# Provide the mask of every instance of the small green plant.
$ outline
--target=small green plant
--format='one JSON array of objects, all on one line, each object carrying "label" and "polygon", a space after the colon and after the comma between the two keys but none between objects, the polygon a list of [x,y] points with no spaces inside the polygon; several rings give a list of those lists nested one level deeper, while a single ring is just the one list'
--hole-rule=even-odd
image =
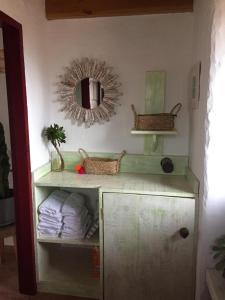
[{"label": "small green plant", "polygon": [[66,137],[64,128],[61,125],[61,127],[57,124],[56,124],[49,126],[44,132],[44,134],[47,138],[52,144],[56,150],[60,158],[61,163],[60,166],[60,167],[61,172],[64,168],[64,161],[62,156],[59,150],[61,143],[65,143],[66,141]]},{"label": "small green plant", "polygon": [[225,271],[225,235],[222,236],[216,240],[214,245],[212,246],[212,250],[214,253],[213,258],[218,261],[217,262],[215,266],[215,267],[217,270],[221,270]]},{"label": "small green plant", "polygon": [[10,166],[9,159],[7,152],[7,146],[5,140],[4,128],[1,122],[0,123],[0,199],[3,199],[9,197],[10,193],[8,178],[10,170]]}]

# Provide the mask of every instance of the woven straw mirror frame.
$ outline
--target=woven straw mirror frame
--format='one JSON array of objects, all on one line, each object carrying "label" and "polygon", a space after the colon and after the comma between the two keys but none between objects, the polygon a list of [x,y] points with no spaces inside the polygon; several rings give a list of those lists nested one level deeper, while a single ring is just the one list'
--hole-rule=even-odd
[{"label": "woven straw mirror frame", "polygon": [[[118,104],[119,98],[122,94],[120,90],[121,85],[118,81],[118,75],[113,73],[113,67],[107,66],[106,62],[90,58],[75,59],[66,69],[64,74],[60,76],[60,80],[57,84],[57,92],[58,96],[57,101],[61,106],[60,111],[65,113],[65,118],[70,119],[73,124],[77,124],[79,126],[85,123],[85,127],[89,127],[96,123],[96,122],[101,124],[109,120],[115,113],[115,108]],[[76,99],[75,90],[78,84],[85,78],[92,78],[100,83],[104,91],[104,96],[99,106],[91,109],[87,109],[81,106]]]}]

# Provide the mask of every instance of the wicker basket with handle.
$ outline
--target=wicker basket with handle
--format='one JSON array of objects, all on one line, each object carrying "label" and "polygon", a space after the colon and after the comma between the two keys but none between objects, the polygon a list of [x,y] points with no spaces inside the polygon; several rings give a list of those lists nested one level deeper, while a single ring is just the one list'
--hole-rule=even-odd
[{"label": "wicker basket with handle", "polygon": [[149,114],[138,115],[133,104],[131,105],[133,113],[134,113],[135,125],[135,129],[138,130],[151,130],[155,131],[159,130],[174,130],[174,120],[178,113],[182,107],[182,103],[179,103],[174,106],[170,112],[170,113]]},{"label": "wicker basket with handle", "polygon": [[87,174],[104,175],[113,175],[118,174],[120,166],[120,162],[122,158],[126,153],[125,149],[120,155],[118,159],[101,158],[97,157],[89,157],[87,153],[84,149],[80,148],[78,151],[82,157],[83,159],[83,164],[85,171]]}]

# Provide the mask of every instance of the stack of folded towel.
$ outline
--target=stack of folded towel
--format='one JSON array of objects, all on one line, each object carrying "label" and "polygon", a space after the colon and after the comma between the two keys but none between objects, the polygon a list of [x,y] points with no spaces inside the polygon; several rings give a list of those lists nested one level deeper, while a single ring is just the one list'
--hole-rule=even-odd
[{"label": "stack of folded towel", "polygon": [[95,212],[93,218],[91,226],[90,226],[86,236],[86,239],[89,239],[95,234],[99,227],[99,211],[98,207],[97,207]]},{"label": "stack of folded towel", "polygon": [[90,226],[91,222],[91,218],[87,209],[85,205],[85,199],[80,194],[76,193],[72,193],[66,200],[62,208],[63,222],[62,232],[61,236],[62,238],[77,239],[83,239],[85,236]]},{"label": "stack of folded towel", "polygon": [[62,227],[62,222],[63,218],[62,213],[62,208],[65,201],[68,197],[69,193],[59,190],[54,190],[49,196],[39,207],[39,219],[38,230],[40,234],[40,235],[45,236],[58,237],[61,231]]}]

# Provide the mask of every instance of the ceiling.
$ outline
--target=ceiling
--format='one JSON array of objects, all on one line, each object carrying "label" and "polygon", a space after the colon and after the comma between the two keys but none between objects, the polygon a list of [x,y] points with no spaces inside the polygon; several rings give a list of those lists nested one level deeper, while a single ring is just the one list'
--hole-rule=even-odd
[{"label": "ceiling", "polygon": [[121,16],[132,15],[151,14],[176,13],[193,12],[193,0],[94,0],[45,0],[46,10],[46,16],[48,20],[75,18],[107,17],[108,16]]}]

